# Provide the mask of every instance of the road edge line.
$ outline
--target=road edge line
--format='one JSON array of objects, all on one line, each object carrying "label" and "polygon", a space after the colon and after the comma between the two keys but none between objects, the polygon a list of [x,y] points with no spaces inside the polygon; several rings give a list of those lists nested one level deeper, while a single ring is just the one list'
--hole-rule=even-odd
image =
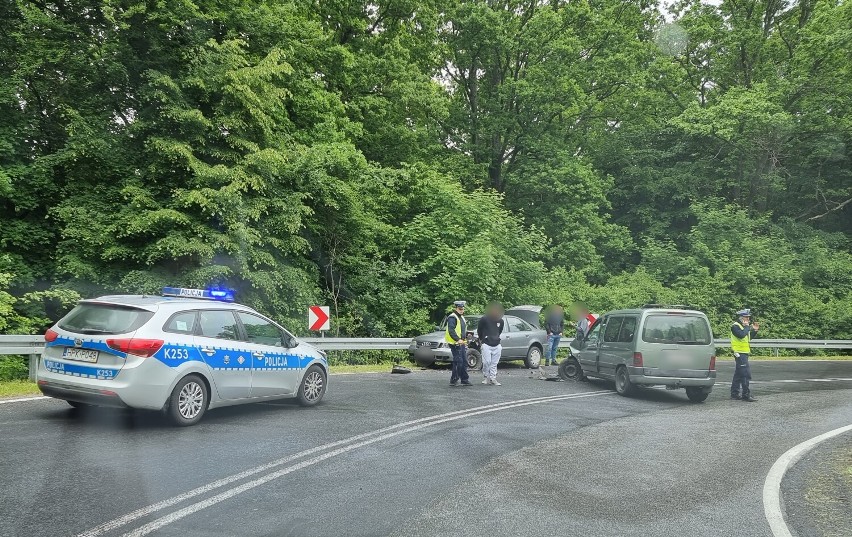
[{"label": "road edge line", "polygon": [[[395,437],[445,423],[480,415],[526,406],[551,402],[548,397],[535,399],[517,400],[512,404],[502,406],[482,407],[475,412],[463,413],[417,424],[409,427],[405,427],[355,443],[351,443],[334,450],[323,453],[314,457],[246,482],[238,486],[170,513],[125,533],[120,537],[142,537],[195,513],[281,477],[339,455]],[[555,396],[555,402],[605,395],[615,395],[614,391],[606,390],[605,391],[585,392]]]},{"label": "road edge line", "polygon": [[794,537],[784,519],[784,512],[781,502],[781,483],[786,472],[807,453],[822,442],[852,430],[852,423],[832,430],[805,441],[793,447],[779,457],[770,469],[764,482],[763,493],[764,513],[774,537]]},{"label": "road edge line", "polygon": [[166,508],[174,506],[187,500],[286,464],[319,452],[355,443],[367,438],[385,434],[391,431],[457,415],[465,415],[472,412],[512,405],[522,402],[547,402],[570,395],[615,393],[610,390],[582,392],[575,394],[565,394],[506,401],[443,413],[398,423],[375,430],[362,433],[301,451],[214,481],[174,496],[138,509],[77,534],[77,537],[95,537]]},{"label": "road edge line", "polygon": [[46,396],[34,396],[32,397],[21,398],[9,399],[0,399],[0,404],[4,404],[22,402],[33,401],[37,400],[50,399]]}]

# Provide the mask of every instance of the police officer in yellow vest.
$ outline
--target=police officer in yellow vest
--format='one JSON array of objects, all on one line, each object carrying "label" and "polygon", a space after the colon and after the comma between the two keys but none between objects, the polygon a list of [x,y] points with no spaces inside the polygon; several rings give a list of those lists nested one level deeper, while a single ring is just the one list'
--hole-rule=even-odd
[{"label": "police officer in yellow vest", "polygon": [[751,402],[757,401],[751,396],[749,384],[751,379],[749,360],[750,348],[750,340],[757,332],[759,328],[758,323],[751,323],[751,316],[750,309],[744,309],[737,312],[738,319],[731,327],[731,346],[734,354],[736,366],[731,389],[731,398]]},{"label": "police officer in yellow vest", "polygon": [[450,383],[451,386],[457,386],[460,380],[462,386],[471,386],[472,384],[469,380],[466,357],[467,351],[467,330],[466,321],[463,315],[466,305],[466,301],[454,301],[454,311],[448,315],[446,325],[445,340],[450,347],[453,359],[452,364],[452,371]]}]

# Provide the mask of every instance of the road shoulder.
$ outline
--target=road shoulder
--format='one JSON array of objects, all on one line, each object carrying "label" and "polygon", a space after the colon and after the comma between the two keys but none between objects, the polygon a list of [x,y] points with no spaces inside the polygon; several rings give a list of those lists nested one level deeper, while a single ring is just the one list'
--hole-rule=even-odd
[{"label": "road shoulder", "polygon": [[852,484],[852,431],[818,445],[795,464],[786,474],[781,484],[781,491],[787,524],[800,537],[840,537],[852,535]]}]

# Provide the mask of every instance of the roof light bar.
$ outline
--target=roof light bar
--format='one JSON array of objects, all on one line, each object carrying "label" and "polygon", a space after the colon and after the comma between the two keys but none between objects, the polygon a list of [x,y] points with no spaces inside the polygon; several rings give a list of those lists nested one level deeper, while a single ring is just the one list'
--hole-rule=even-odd
[{"label": "roof light bar", "polygon": [[230,302],[234,302],[234,291],[229,289],[198,289],[169,287],[164,287],[162,291],[162,296],[178,297],[203,299]]}]

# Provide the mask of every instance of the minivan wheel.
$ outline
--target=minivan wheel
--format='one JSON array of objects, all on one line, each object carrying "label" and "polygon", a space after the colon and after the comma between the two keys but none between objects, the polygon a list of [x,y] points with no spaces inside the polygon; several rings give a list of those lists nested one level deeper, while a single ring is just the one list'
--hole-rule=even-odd
[{"label": "minivan wheel", "polygon": [[188,426],[193,425],[199,421],[206,411],[209,401],[209,394],[205,383],[198,375],[188,375],[179,381],[173,390],[166,409],[166,413],[174,424],[180,426]]},{"label": "minivan wheel", "polygon": [[528,350],[525,360],[525,366],[530,369],[535,369],[539,368],[542,356],[542,350],[537,346],[533,344]]},{"label": "minivan wheel", "polygon": [[473,349],[468,349],[466,358],[468,370],[481,370],[483,365],[480,351]]},{"label": "minivan wheel", "polygon": [[631,383],[627,369],[625,366],[621,366],[616,370],[615,383],[616,390],[619,395],[625,396],[629,396],[634,394],[637,388]]},{"label": "minivan wheel", "polygon": [[571,356],[560,363],[558,370],[560,378],[567,381],[580,381],[584,379],[584,375],[581,367],[578,361],[575,357]]},{"label": "minivan wheel", "polygon": [[324,370],[319,366],[315,364],[308,369],[303,378],[299,388],[298,397],[299,402],[304,406],[313,406],[319,403],[323,397],[327,387],[327,378]]},{"label": "minivan wheel", "polygon": [[688,399],[693,403],[702,403],[709,397],[710,391],[700,387],[687,387],[686,392]]}]

